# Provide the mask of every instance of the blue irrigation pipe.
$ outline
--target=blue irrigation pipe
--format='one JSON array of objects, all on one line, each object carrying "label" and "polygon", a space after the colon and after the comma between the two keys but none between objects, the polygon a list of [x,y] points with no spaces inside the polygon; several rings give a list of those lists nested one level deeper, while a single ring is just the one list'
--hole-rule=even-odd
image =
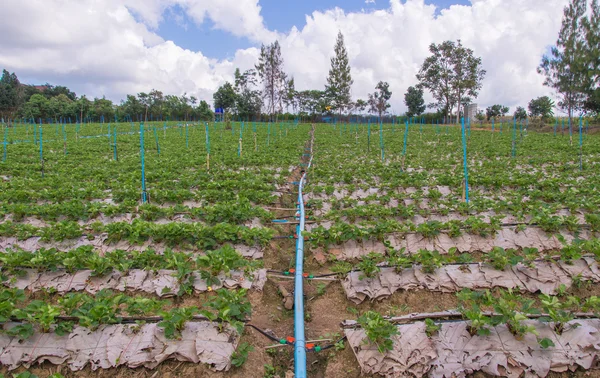
[{"label": "blue irrigation pipe", "polygon": [[[305,225],[305,208],[303,198],[303,188],[306,176],[306,170],[299,182],[298,205],[300,222],[297,228],[296,255],[294,302],[294,336],[295,340],[294,349],[295,378],[306,378],[307,374],[306,361],[306,348],[304,322],[305,321],[304,310],[303,276],[304,246],[304,240],[303,233]],[[312,152],[313,138],[310,149],[311,157],[307,166],[307,170],[311,167],[312,161]]]},{"label": "blue irrigation pipe", "polygon": [[464,174],[465,186],[465,198],[467,205],[469,202],[469,188],[468,177],[467,154],[467,149],[465,131],[465,125],[464,118],[462,118],[461,123],[462,123],[461,127],[462,133],[463,155]]}]

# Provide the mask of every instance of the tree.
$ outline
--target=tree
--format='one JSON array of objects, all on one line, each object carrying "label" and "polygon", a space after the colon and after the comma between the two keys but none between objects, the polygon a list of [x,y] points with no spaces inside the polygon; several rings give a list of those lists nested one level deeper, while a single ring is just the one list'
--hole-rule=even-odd
[{"label": "tree", "polygon": [[492,119],[496,119],[497,117],[501,117],[505,116],[509,111],[509,108],[505,106],[498,104],[496,104],[486,108],[486,117],[489,122]]},{"label": "tree", "polygon": [[326,95],[329,101],[329,105],[340,114],[346,109],[350,107],[352,101],[351,96],[351,87],[353,83],[351,76],[351,69],[349,63],[348,55],[345,47],[343,34],[339,30],[334,49],[334,57],[331,58],[331,66],[325,88]]},{"label": "tree", "polygon": [[483,121],[487,118],[486,117],[484,113],[483,110],[479,110],[476,115],[475,117],[482,125]]},{"label": "tree", "polygon": [[263,87],[263,97],[267,103],[267,113],[272,116],[282,111],[282,101],[285,94],[286,75],[283,71],[283,60],[279,43],[280,42],[276,41],[271,44],[266,46],[262,45],[258,64],[255,67],[257,71]]},{"label": "tree", "polygon": [[62,93],[58,95],[49,99],[47,105],[47,110],[46,117],[53,117],[56,123],[60,118],[65,118],[70,116],[70,112],[75,109],[71,105],[73,101],[66,95],[66,94]]},{"label": "tree", "polygon": [[143,112],[143,106],[135,95],[127,95],[125,101],[121,101],[120,109],[123,114],[133,119],[139,115]]},{"label": "tree", "polygon": [[369,94],[369,98],[368,102],[370,107],[370,112],[377,114],[381,120],[382,115],[386,113],[388,108],[391,106],[388,102],[393,94],[389,89],[389,84],[386,82],[380,81],[375,88],[377,90],[373,93]]},{"label": "tree", "polygon": [[597,114],[600,114],[600,0],[592,0],[590,16],[583,19],[583,28],[585,36],[585,48],[586,52],[584,55],[586,71],[588,75],[585,77],[583,90],[585,98],[583,105],[584,111]]},{"label": "tree", "polygon": [[21,104],[20,97],[20,90],[21,85],[15,73],[10,73],[6,70],[3,70],[0,80],[0,116],[9,118],[13,117]]},{"label": "tree", "polygon": [[419,87],[428,89],[432,94],[436,102],[429,105],[434,108],[443,109],[445,116],[451,115],[453,107],[457,106],[457,123],[459,120],[461,107],[465,95],[476,99],[486,73],[481,67],[481,58],[475,57],[473,50],[462,46],[460,39],[456,43],[452,41],[446,41],[439,45],[431,44],[429,49],[432,55],[425,60],[417,76]]},{"label": "tree", "polygon": [[433,43],[429,46],[429,50],[432,55],[425,59],[416,77],[419,81],[419,87],[428,89],[436,102],[429,104],[429,108],[435,108],[442,109],[445,117],[450,115],[456,102],[452,88],[452,69],[454,50],[454,43],[450,41],[446,41],[439,45]]},{"label": "tree", "polygon": [[46,118],[48,111],[49,102],[47,98],[41,94],[34,94],[27,103],[25,103],[21,111],[24,117],[37,121],[38,118]]},{"label": "tree", "polygon": [[201,100],[197,109],[196,113],[199,119],[203,121],[212,121],[214,118],[214,114],[212,110],[207,102],[203,100]]},{"label": "tree", "polygon": [[260,95],[260,91],[251,88],[256,85],[256,71],[253,69],[245,71],[243,75],[237,67],[235,73],[235,92],[236,96],[235,103],[235,111],[238,117],[245,119],[250,119],[254,116],[260,114],[262,106],[262,99]]},{"label": "tree", "polygon": [[285,96],[283,100],[287,110],[289,111],[289,107],[291,106],[294,113],[296,112],[297,104],[297,95],[298,93],[295,89],[295,84],[293,76],[292,78],[286,81],[285,94]]},{"label": "tree", "polygon": [[542,121],[546,121],[554,116],[553,109],[555,105],[554,101],[547,96],[543,96],[531,100],[528,105],[529,115],[531,117],[541,117]]},{"label": "tree", "polygon": [[[481,58],[475,57],[473,50],[462,46],[461,42],[459,39],[454,52],[453,65],[454,71],[451,82],[453,87],[456,92],[456,98],[459,104],[463,103],[464,96],[468,96],[469,103],[478,96],[478,92],[481,88],[483,79],[485,77],[486,71],[481,68],[482,63]],[[459,122],[458,116],[457,123]]]},{"label": "tree", "polygon": [[410,117],[416,116],[422,114],[426,109],[425,103],[423,97],[423,89],[419,87],[418,88],[410,86],[405,94],[405,104],[408,108],[406,115]]},{"label": "tree", "polygon": [[89,112],[91,108],[92,103],[91,102],[85,95],[82,95],[76,102],[77,107],[76,108],[76,113],[79,113],[79,121],[83,123],[84,117],[89,117]]},{"label": "tree", "polygon": [[526,110],[522,107],[518,106],[520,107],[517,107],[515,112],[514,113],[514,118],[517,120],[521,121],[527,119],[527,114]]},{"label": "tree", "polygon": [[73,92],[68,88],[64,86],[54,86],[47,83],[44,86],[45,88],[43,92],[42,92],[45,97],[49,99],[50,99],[57,96],[61,94],[65,95],[69,100],[74,101],[77,99],[75,92]]},{"label": "tree", "polygon": [[95,98],[92,105],[94,115],[99,119],[104,118],[106,122],[110,122],[113,118],[115,113],[115,109],[112,101],[104,97],[100,99],[99,98]]},{"label": "tree", "polygon": [[355,109],[360,113],[362,113],[366,108],[368,104],[367,101],[361,99],[357,99],[355,105]]},{"label": "tree", "polygon": [[219,87],[217,91],[213,95],[213,100],[215,108],[222,108],[225,112],[229,112],[235,108],[236,102],[236,94],[233,86],[228,82]]},{"label": "tree", "polygon": [[537,72],[543,74],[545,78],[544,85],[553,88],[560,96],[560,100],[557,105],[562,110],[568,114],[570,126],[571,125],[574,112],[582,110],[585,99],[583,92],[586,82],[586,54],[585,43],[582,26],[586,9],[587,0],[571,0],[570,4],[564,8],[562,23],[556,45],[551,48],[550,55],[544,55]]}]

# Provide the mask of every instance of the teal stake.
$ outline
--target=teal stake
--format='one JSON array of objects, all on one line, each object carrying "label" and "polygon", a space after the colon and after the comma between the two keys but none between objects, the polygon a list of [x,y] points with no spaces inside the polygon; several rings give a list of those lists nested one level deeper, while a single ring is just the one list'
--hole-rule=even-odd
[{"label": "teal stake", "polygon": [[406,155],[407,143],[407,138],[409,129],[409,125],[408,120],[405,122],[405,126],[404,139],[403,150],[402,155],[404,156]]},{"label": "teal stake", "polygon": [[580,115],[579,124],[579,138],[580,156],[580,170],[582,170],[582,137],[582,118]]},{"label": "teal stake", "polygon": [[117,161],[118,161],[117,144],[117,128],[115,125],[113,132],[113,148],[114,160]]},{"label": "teal stake", "polygon": [[3,150],[3,162],[5,162],[7,157],[7,136],[8,128],[5,128],[4,133]]},{"label": "teal stake", "polygon": [[514,158],[516,155],[516,116],[514,119],[513,133],[512,146],[512,157]]},{"label": "teal stake", "polygon": [[[158,139],[156,126],[153,126],[153,132],[154,134],[156,147],[158,155],[160,155],[160,150],[159,141]],[[186,135],[187,133],[187,125],[186,127]]]},{"label": "teal stake", "polygon": [[41,122],[40,121],[39,136],[39,149],[41,166],[41,170],[42,178],[44,177],[44,169],[43,150],[43,130]]},{"label": "teal stake", "polygon": [[368,125],[368,151],[370,151],[370,142],[371,130],[370,125],[371,123],[369,118]]},{"label": "teal stake", "polygon": [[189,148],[189,136],[188,125],[187,122],[185,126],[186,138],[186,149]]},{"label": "teal stake", "polygon": [[467,205],[469,202],[469,188],[468,177],[467,154],[467,147],[465,133],[465,127],[464,116],[461,120],[462,139],[463,149],[463,161],[464,169],[465,191],[465,198]]},{"label": "teal stake", "polygon": [[142,121],[140,124],[140,146],[141,168],[141,174],[142,196],[142,203],[146,204],[147,200],[147,197],[145,177],[145,158],[144,135],[144,125]]},{"label": "teal stake", "polygon": [[68,154],[67,147],[67,140],[65,128],[65,124],[63,122],[62,127],[63,140],[64,150],[64,154],[66,155]]}]

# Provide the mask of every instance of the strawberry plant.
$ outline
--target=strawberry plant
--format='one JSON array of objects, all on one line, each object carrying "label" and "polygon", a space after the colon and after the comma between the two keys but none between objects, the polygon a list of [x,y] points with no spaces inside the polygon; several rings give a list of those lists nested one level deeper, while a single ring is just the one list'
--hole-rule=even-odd
[{"label": "strawberry plant", "polygon": [[368,342],[375,345],[380,353],[384,353],[393,349],[393,342],[392,337],[399,334],[398,328],[390,322],[382,317],[378,312],[368,311],[358,318],[358,322],[364,330],[366,334]]},{"label": "strawberry plant", "polygon": [[157,324],[158,326],[164,329],[164,334],[167,339],[181,339],[181,332],[184,328],[187,322],[193,319],[193,316],[199,312],[198,308],[194,307],[187,307],[185,308],[174,308],[170,311],[162,314],[163,320]]}]

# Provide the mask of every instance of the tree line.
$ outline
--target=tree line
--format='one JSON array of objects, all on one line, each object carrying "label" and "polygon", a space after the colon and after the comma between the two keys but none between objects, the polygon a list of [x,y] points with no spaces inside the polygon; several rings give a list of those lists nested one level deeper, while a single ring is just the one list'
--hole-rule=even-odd
[{"label": "tree line", "polygon": [[[380,118],[389,113],[392,92],[389,83],[381,79],[366,99],[352,99],[353,80],[343,34],[338,32],[324,89],[296,90],[294,78],[286,74],[279,41],[261,46],[260,55],[253,68],[245,71],[235,69],[234,80],[221,85],[213,95],[214,108],[223,109],[226,119],[245,120],[276,120],[284,118],[329,116],[341,118],[367,112]],[[558,100],[556,104],[548,95],[533,99],[528,105],[529,113],[520,105],[511,116],[521,120],[530,116],[547,123],[554,115],[554,107],[568,115],[570,125],[575,114],[599,115],[600,111],[600,0],[572,0],[565,8],[559,36],[549,55],[543,56],[537,71],[545,77],[544,84],[554,90]],[[4,70],[0,82],[0,115],[4,118],[61,119],[130,119],[140,121],[146,119],[183,119],[210,120],[215,115],[208,103],[186,95],[180,96],[166,95],[157,90],[128,96],[117,105],[105,98],[87,99],[85,95],[80,97],[64,86],[38,86],[22,85],[15,74]],[[430,55],[423,61],[416,76],[417,84],[408,88],[404,95],[407,117],[423,116],[427,108],[434,111],[427,115],[448,122],[459,122],[465,115],[465,110],[479,95],[486,73],[481,58],[459,40],[430,44],[429,50]],[[491,120],[507,116],[509,111],[507,106],[496,104],[476,114],[479,120]],[[429,92],[434,101],[425,105],[424,91]]]},{"label": "tree line", "polygon": [[111,100],[104,98],[95,98],[91,100],[84,95],[78,97],[75,93],[65,86],[54,86],[47,84],[39,86],[25,85],[20,82],[16,74],[4,70],[0,79],[0,118],[7,120],[18,118],[30,120],[48,122],[57,122],[70,120],[72,122],[99,121],[104,120],[108,122],[116,120],[122,121],[167,120],[213,120],[213,111],[206,101],[198,101],[196,97],[185,94],[181,96],[165,95],[160,90],[153,90],[148,93],[141,92],[136,95],[129,95],[119,104],[114,104]]}]

